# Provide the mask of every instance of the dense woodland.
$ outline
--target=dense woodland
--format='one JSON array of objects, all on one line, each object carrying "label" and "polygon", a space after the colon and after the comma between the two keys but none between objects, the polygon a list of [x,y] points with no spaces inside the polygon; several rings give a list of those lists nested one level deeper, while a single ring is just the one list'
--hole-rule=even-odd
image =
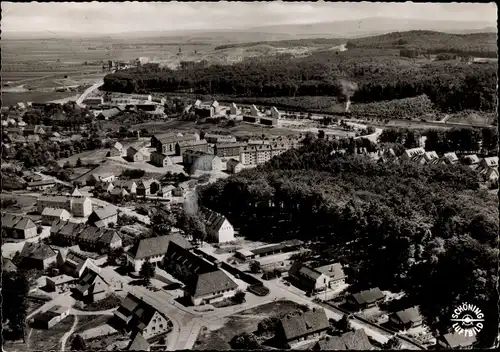
[{"label": "dense woodland", "polygon": [[266,164],[200,189],[200,203],[225,214],[244,236],[256,240],[274,241],[296,238],[306,241],[320,241],[315,248],[324,260],[335,260],[350,265],[349,274],[353,290],[375,287],[397,291],[402,289],[406,292],[405,305],[418,304],[430,325],[443,331],[449,327],[449,318],[453,307],[464,301],[476,303],[485,313],[487,323],[479,338],[483,346],[490,346],[497,334],[496,311],[497,294],[496,290],[498,245],[498,205],[496,197],[479,188],[477,175],[465,166],[394,164],[377,164],[365,157],[332,155],[332,145],[324,140],[309,143],[299,150],[290,150]]},{"label": "dense woodland", "polygon": [[470,65],[456,61],[440,61],[424,64],[417,64],[411,59],[394,56],[364,56],[363,51],[356,55],[349,51],[344,53],[319,52],[305,58],[270,58],[266,61],[250,61],[228,65],[214,65],[204,68],[193,67],[182,70],[174,70],[149,66],[116,72],[105,77],[104,89],[126,93],[151,91],[158,92],[190,91],[200,94],[216,94],[232,96],[259,97],[331,96],[340,101],[345,98],[346,93],[342,82],[346,80],[357,84],[359,88],[352,95],[352,101],[365,103],[414,97],[426,94],[438,110],[447,112],[468,109],[487,111],[494,111],[496,107],[496,79],[497,65],[493,63],[476,64]]}]

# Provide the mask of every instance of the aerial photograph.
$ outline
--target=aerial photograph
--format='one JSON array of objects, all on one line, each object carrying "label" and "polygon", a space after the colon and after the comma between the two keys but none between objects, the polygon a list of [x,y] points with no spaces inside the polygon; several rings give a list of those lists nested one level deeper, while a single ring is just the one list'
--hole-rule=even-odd
[{"label": "aerial photograph", "polygon": [[242,350],[446,350],[499,348],[500,335],[499,306],[498,91],[497,5],[493,3],[220,1],[216,2],[1,2],[1,266],[2,352]]}]

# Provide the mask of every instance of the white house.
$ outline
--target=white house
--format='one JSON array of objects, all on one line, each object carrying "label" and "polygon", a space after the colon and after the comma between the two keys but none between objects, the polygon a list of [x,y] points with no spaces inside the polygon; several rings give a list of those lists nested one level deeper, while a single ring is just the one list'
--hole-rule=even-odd
[{"label": "white house", "polygon": [[281,118],[281,114],[277,109],[276,107],[272,107],[271,110],[271,114],[272,118],[276,119],[280,119]]},{"label": "white house", "polygon": [[231,103],[230,108],[230,114],[233,115],[237,115],[238,113],[238,109],[235,103]]},{"label": "white house", "polygon": [[250,108],[250,110],[251,116],[255,117],[259,117],[260,115],[260,113],[258,109],[255,105],[251,105]]},{"label": "white house", "polygon": [[206,222],[206,226],[207,234],[211,240],[217,243],[222,243],[234,241],[234,229],[225,216],[205,208],[202,209],[205,216]]}]

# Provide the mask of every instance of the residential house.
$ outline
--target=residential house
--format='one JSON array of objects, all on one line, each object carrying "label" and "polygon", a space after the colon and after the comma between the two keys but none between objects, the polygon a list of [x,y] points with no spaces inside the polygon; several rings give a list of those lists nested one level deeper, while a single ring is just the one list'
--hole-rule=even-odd
[{"label": "residential house", "polygon": [[103,208],[96,209],[92,212],[88,218],[88,223],[94,226],[99,227],[107,227],[111,224],[117,224],[118,218],[117,208],[113,205],[109,205]]},{"label": "residential house", "polygon": [[235,240],[233,227],[224,215],[218,213],[213,211],[206,208],[202,208],[205,220],[207,234],[210,240],[216,243],[221,243],[230,242]]},{"label": "residential house", "polygon": [[270,117],[261,117],[259,123],[260,121],[260,124],[268,126],[274,126],[278,124],[278,120]]},{"label": "residential house", "polygon": [[57,253],[50,247],[44,243],[40,243],[26,242],[21,250],[19,258],[19,262],[22,267],[28,268],[45,270],[50,266],[56,264]]},{"label": "residential house", "polygon": [[183,197],[186,193],[189,187],[188,186],[186,183],[181,183],[183,184],[179,184],[172,192],[172,196],[179,197]]},{"label": "residential house", "polygon": [[226,168],[228,172],[234,174],[239,173],[242,169],[243,171],[244,167],[242,163],[235,159],[229,159],[226,164]]},{"label": "residential house", "polygon": [[277,109],[276,107],[272,107],[271,110],[271,115],[273,119],[281,119],[281,114]]},{"label": "residential house", "polygon": [[455,332],[451,332],[453,333],[448,333],[441,336],[437,339],[437,347],[442,348],[453,350],[458,349],[471,349],[476,342],[476,335],[468,336],[464,335],[466,334]]},{"label": "residential house", "polygon": [[419,161],[421,156],[426,153],[423,147],[416,147],[418,148],[413,148],[405,150],[400,158],[403,161]]},{"label": "residential house", "polygon": [[422,325],[423,319],[417,307],[412,307],[407,309],[399,311],[395,313],[390,316],[390,322],[401,330],[404,330]]},{"label": "residential house", "polygon": [[161,186],[160,182],[154,179],[150,179],[148,180],[141,180],[138,184],[136,190],[137,195],[140,196],[147,196],[156,194],[159,190],[160,190]]},{"label": "residential house", "polygon": [[360,351],[373,350],[374,348],[369,339],[363,328],[362,328],[352,332],[351,331],[338,336],[327,336],[323,339],[321,339],[313,346],[312,350],[345,350]]},{"label": "residential house", "polygon": [[166,236],[153,237],[139,240],[126,254],[128,264],[132,266],[136,272],[139,272],[144,261],[148,260],[152,263],[155,264],[162,261],[169,247],[170,243],[174,243],[182,248],[190,249],[193,247],[189,241],[179,234],[164,235]]},{"label": "residential house", "polygon": [[113,146],[113,148],[112,146],[106,156],[109,157],[117,157],[122,156],[124,155],[123,150],[117,148]]},{"label": "residential house", "polygon": [[207,304],[223,300],[232,297],[235,293],[238,286],[229,276],[212,263],[208,261],[177,244],[172,242],[169,246],[165,255],[163,264],[166,270],[185,284],[185,294],[191,301],[194,305]]},{"label": "residential house", "polygon": [[151,350],[150,345],[147,341],[139,331],[137,331],[131,335],[131,341],[126,350],[131,351],[149,351]]},{"label": "residential house", "polygon": [[222,270],[218,269],[213,271],[197,273],[193,274],[193,279],[187,280],[186,287],[186,294],[191,297],[191,302],[196,306],[202,304],[208,304],[223,300],[232,297],[236,292],[238,285],[225,273]]},{"label": "residential house", "polygon": [[7,235],[17,239],[26,239],[31,238],[37,236],[37,226],[30,218],[13,214],[2,213],[1,221],[2,221],[1,227],[7,234]]},{"label": "residential house", "polygon": [[38,314],[33,318],[33,322],[34,326],[44,329],[50,329],[66,318],[69,314],[69,307],[54,306],[48,310]]},{"label": "residential house", "polygon": [[272,154],[272,150],[270,145],[257,145],[259,146],[255,146],[256,150],[256,163],[258,164],[262,164],[270,160]]},{"label": "residential house", "polygon": [[151,163],[156,166],[161,167],[170,166],[168,165],[173,165],[173,164],[169,156],[165,155],[166,154],[159,153],[156,151],[155,151],[151,153]]},{"label": "residential house", "polygon": [[40,141],[40,136],[35,134],[36,135],[28,135],[26,138],[27,142],[30,143],[39,143]]},{"label": "residential house", "polygon": [[84,272],[80,278],[77,282],[73,291],[77,299],[89,303],[100,301],[117,289],[99,274],[99,268],[95,268],[86,268]]},{"label": "residential house", "polygon": [[278,253],[289,252],[297,250],[303,245],[303,242],[299,240],[289,240],[276,244],[268,245],[260,247],[250,250],[236,250],[235,256],[239,257],[240,259],[245,260],[265,257],[266,256],[273,255]]},{"label": "residential house", "polygon": [[51,179],[49,180],[45,180],[33,181],[28,183],[27,188],[29,190],[43,190],[51,188],[53,188],[57,183],[55,180]]},{"label": "residential house", "polygon": [[91,247],[101,251],[106,250],[106,251],[121,248],[123,244],[122,239],[117,230],[110,229],[104,228],[100,230],[100,235],[97,239],[97,243]]},{"label": "residential house", "polygon": [[287,143],[283,142],[274,142],[270,144],[271,149],[271,153],[270,158],[280,155],[289,149],[290,147]]},{"label": "residential house", "polygon": [[195,113],[201,117],[212,117],[220,112],[220,108],[219,104],[216,100],[210,101],[206,101],[202,102],[198,100],[193,104]]},{"label": "residential house", "polygon": [[247,146],[247,144],[243,143],[217,143],[214,147],[214,154],[219,157],[222,158],[234,158],[239,160],[240,159],[240,155],[243,147]]},{"label": "residential house", "polygon": [[498,168],[498,160],[499,160],[497,156],[493,157],[487,157],[482,160],[479,164],[479,168],[484,169],[494,168]]},{"label": "residential house", "polygon": [[343,271],[342,267],[340,263],[331,264],[315,268],[303,263],[295,262],[289,270],[289,276],[297,286],[302,287],[310,292],[314,292],[337,287],[345,283],[346,276]]},{"label": "residential house", "polygon": [[315,337],[320,337],[325,335],[329,327],[329,322],[324,309],[314,308],[305,312],[301,312],[294,314],[289,314],[282,318],[280,320],[277,325],[275,338],[278,343],[283,346],[286,347],[290,346],[300,341],[305,341]]},{"label": "residential house", "polygon": [[384,301],[385,297],[384,293],[377,287],[371,289],[352,294],[352,295],[347,298],[347,302],[356,307],[363,309],[369,308],[374,306],[379,303]]},{"label": "residential house", "polygon": [[123,301],[118,309],[114,313],[114,317],[118,324],[120,325],[128,331],[139,331],[146,340],[166,333],[171,330],[172,323],[167,317],[161,314],[153,307],[144,301],[129,293]]},{"label": "residential house", "polygon": [[463,156],[463,163],[473,169],[477,168],[479,166],[480,162],[480,160],[476,154],[469,154],[471,155],[467,155]]},{"label": "residential house", "polygon": [[70,245],[72,246],[78,244],[78,238],[81,232],[85,229],[86,225],[81,223],[76,223],[66,222],[61,226],[62,222],[56,222],[52,225],[51,232],[51,236],[53,233],[55,241],[62,245]]},{"label": "residential house", "polygon": [[428,152],[423,153],[425,154],[420,155],[420,158],[418,159],[418,163],[423,164],[437,164],[439,161],[439,157],[435,151],[432,151]]},{"label": "residential house", "polygon": [[197,151],[205,153],[209,152],[208,151],[208,144],[206,140],[201,140],[197,141],[181,141],[177,143],[176,143],[175,147],[176,153],[177,156],[181,156],[183,155],[185,151]]},{"label": "residential house", "polygon": [[222,162],[220,158],[214,155],[203,152],[191,150],[186,150],[183,154],[183,162],[186,167],[191,168],[195,170],[205,171],[220,170],[222,169]]},{"label": "residential house", "polygon": [[109,193],[113,190],[114,186],[114,183],[110,182],[99,182],[95,184],[94,189],[98,191],[103,192]]},{"label": "residential house", "polygon": [[137,192],[137,185],[136,181],[132,180],[116,180],[113,182],[113,186],[125,189],[128,193],[132,194],[136,194]]},{"label": "residential house", "polygon": [[124,197],[130,194],[128,192],[126,189],[119,187],[115,187],[109,192],[110,194],[111,195],[120,198]]},{"label": "residential house", "polygon": [[158,193],[158,197],[159,196],[163,198],[169,198],[173,196],[173,191],[174,191],[176,187],[172,185],[166,185],[165,187],[164,185]]},{"label": "residential house", "polygon": [[170,156],[176,154],[176,150],[175,147],[178,142],[185,141],[194,141],[199,140],[199,136],[195,134],[184,134],[186,135],[178,134],[168,133],[164,134],[156,135],[151,138],[151,146],[155,148],[157,152]]},{"label": "residential house", "polygon": [[71,195],[71,197],[83,197],[83,195],[79,190],[77,186],[76,186],[72,192]]},{"label": "residential house", "polygon": [[92,109],[92,108],[96,108],[104,104],[104,100],[103,97],[94,97],[92,98],[88,98],[83,101],[83,104],[87,106]]},{"label": "residential house", "polygon": [[79,246],[74,246],[69,248],[63,248],[59,249],[56,260],[59,270],[63,273],[77,278],[81,277],[83,273],[87,267],[95,267],[93,260],[86,255],[76,250]]},{"label": "residential house", "polygon": [[72,198],[71,203],[71,210],[72,214],[76,217],[87,217],[91,214],[92,210],[92,202],[90,198],[88,197],[85,197],[81,198]]},{"label": "residential house", "polygon": [[258,117],[260,116],[260,112],[256,106],[255,105],[251,105],[250,108],[250,113],[252,117]]},{"label": "residential house", "polygon": [[239,110],[236,104],[235,103],[231,103],[230,108],[230,114],[233,115],[237,115],[239,112]]},{"label": "residential house", "polygon": [[441,161],[442,164],[446,164],[450,165],[457,164],[459,160],[458,159],[457,155],[453,152],[448,152],[450,153],[445,153],[442,158]]},{"label": "residential house", "polygon": [[34,134],[43,135],[46,133],[47,128],[46,126],[36,125],[34,128]]},{"label": "residential house", "polygon": [[49,290],[53,292],[61,293],[69,291],[74,285],[77,279],[75,277],[69,276],[65,274],[61,274],[63,275],[59,275],[52,277],[47,277],[46,280],[46,285]]},{"label": "residential house", "polygon": [[224,135],[207,133],[204,135],[204,139],[209,143],[221,143],[219,144],[228,143],[236,143],[236,139],[234,136],[228,135]]},{"label": "residential house", "polygon": [[487,182],[491,184],[498,182],[499,178],[499,173],[498,168],[489,168],[485,170],[482,170],[480,173],[485,176],[484,177]]},{"label": "residential house", "polygon": [[147,161],[146,155],[140,151],[137,147],[131,146],[126,150],[127,159],[131,162],[138,162]]},{"label": "residential house", "polygon": [[42,217],[42,224],[50,227],[55,220],[68,221],[71,216],[71,214],[65,209],[59,209],[48,207],[43,210],[43,211],[41,215]]},{"label": "residential house", "polygon": [[97,117],[99,119],[108,120],[113,117],[117,116],[121,111],[117,108],[113,108],[109,109],[105,109],[100,112]]}]

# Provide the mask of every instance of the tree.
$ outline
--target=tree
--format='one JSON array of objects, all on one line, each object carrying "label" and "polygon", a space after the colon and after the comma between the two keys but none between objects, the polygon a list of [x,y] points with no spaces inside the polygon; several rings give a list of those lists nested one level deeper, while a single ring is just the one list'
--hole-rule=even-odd
[{"label": "tree", "polygon": [[71,168],[74,166],[68,161],[66,161],[63,166],[64,169]]},{"label": "tree", "polygon": [[82,166],[82,162],[81,158],[78,158],[76,162],[76,167],[81,167]]},{"label": "tree", "polygon": [[3,303],[2,301],[3,320],[9,320],[9,327],[14,336],[22,336],[23,342],[25,339],[25,331],[26,317],[27,303],[26,299],[29,291],[29,283],[26,276],[23,272],[6,272],[2,274]]},{"label": "tree", "polygon": [[240,290],[237,290],[232,298],[233,301],[238,303],[242,303],[246,301],[245,300],[246,293]]},{"label": "tree", "polygon": [[71,344],[71,350],[74,351],[86,351],[88,348],[87,344],[85,340],[80,334],[77,334],[73,339],[73,340]]},{"label": "tree", "polygon": [[335,323],[335,328],[340,331],[344,333],[352,330],[352,327],[347,315],[344,314],[340,320]]},{"label": "tree", "polygon": [[323,139],[325,138],[325,134],[324,130],[319,130],[318,133],[318,137],[319,139]]},{"label": "tree", "polygon": [[155,274],[155,266],[148,260],[150,259],[146,259],[143,263],[140,270],[139,274],[143,279],[147,286],[148,285],[150,284],[150,280]]},{"label": "tree", "polygon": [[255,261],[251,261],[249,264],[249,268],[252,273],[259,273],[261,271],[261,267],[259,262]]},{"label": "tree", "polygon": [[393,336],[383,345],[383,349],[387,349],[392,350],[396,349],[397,350],[402,348],[402,345],[400,341],[397,337]]},{"label": "tree", "polygon": [[240,334],[233,337],[230,342],[231,348],[236,349],[258,349],[261,347],[260,346],[255,336],[256,335],[254,335],[250,333],[244,332]]}]

